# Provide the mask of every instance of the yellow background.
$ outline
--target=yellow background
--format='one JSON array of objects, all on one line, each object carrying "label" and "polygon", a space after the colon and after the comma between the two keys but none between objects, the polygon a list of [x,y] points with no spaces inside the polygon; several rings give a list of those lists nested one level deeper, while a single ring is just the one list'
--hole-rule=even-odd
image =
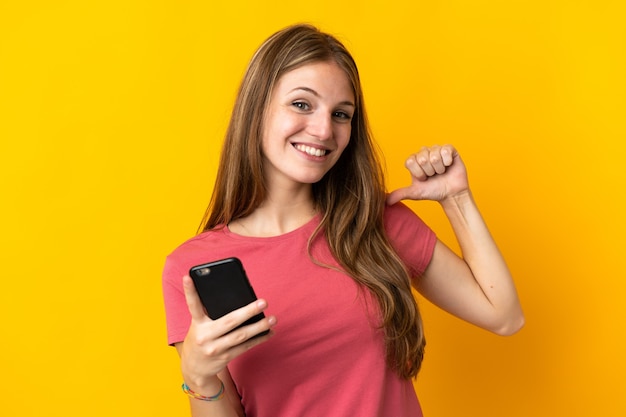
[{"label": "yellow background", "polygon": [[[195,231],[210,194],[220,144],[237,85],[248,58],[261,41],[276,30],[294,22],[308,21],[343,38],[359,63],[373,129],[386,155],[390,188],[405,184],[404,157],[424,144],[451,142],[458,146],[469,168],[475,196],[515,275],[527,317],[527,326],[513,338],[499,338],[452,318],[422,301],[429,341],[426,361],[416,385],[426,416],[626,416],[625,275],[624,271],[626,114],[626,14],[622,1],[350,1],[283,2],[114,0],[104,1],[1,1],[0,6],[0,219],[2,287],[0,294],[0,414],[8,416],[147,416],[186,415],[175,350],[166,346],[159,274],[166,254]],[[449,243],[453,237],[435,202],[410,204]]]}]

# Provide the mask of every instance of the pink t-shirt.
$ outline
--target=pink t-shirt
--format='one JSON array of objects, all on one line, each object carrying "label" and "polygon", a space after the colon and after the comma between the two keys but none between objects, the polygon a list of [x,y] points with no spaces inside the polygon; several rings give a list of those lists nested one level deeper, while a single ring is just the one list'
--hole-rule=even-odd
[{"label": "pink t-shirt", "polygon": [[[226,228],[203,233],[185,242],[167,257],[163,275],[163,287],[167,319],[168,343],[173,344],[183,340],[188,330],[190,319],[182,288],[182,278],[193,265],[234,256],[241,260],[256,294],[269,302],[266,314],[276,316],[278,320],[273,338],[236,358],[228,366],[248,417],[335,416],[384,417],[420,417],[422,413],[411,381],[402,379],[386,366],[382,329],[377,329],[379,316],[377,304],[367,290],[362,289],[348,276],[333,269],[318,266],[310,260],[307,251],[307,242],[320,219],[316,217],[300,228],[279,236],[262,238],[246,237],[232,233]],[[430,261],[436,240],[434,233],[409,209],[401,203],[385,209],[385,226],[391,241],[413,276],[421,275]],[[313,243],[312,256],[321,262],[337,266],[323,237]]]}]

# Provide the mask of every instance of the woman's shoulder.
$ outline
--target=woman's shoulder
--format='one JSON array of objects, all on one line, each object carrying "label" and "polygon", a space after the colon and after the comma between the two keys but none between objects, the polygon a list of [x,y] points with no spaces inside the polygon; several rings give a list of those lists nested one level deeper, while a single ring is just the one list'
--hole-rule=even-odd
[{"label": "woman's shoulder", "polygon": [[413,212],[408,206],[401,202],[399,202],[392,205],[386,205],[384,211],[386,216],[392,213],[404,213],[409,212],[413,213]]},{"label": "woman's shoulder", "polygon": [[384,223],[387,234],[392,238],[395,236],[406,236],[427,235],[433,233],[429,226],[410,208],[401,202],[400,202],[390,206],[386,206],[384,213]]},{"label": "woman's shoulder", "polygon": [[166,270],[172,269],[176,270],[187,271],[189,267],[199,263],[203,263],[207,261],[206,257],[218,252],[220,248],[224,246],[224,242],[226,238],[223,227],[203,232],[188,239],[177,246],[167,255],[165,264]]},{"label": "woman's shoulder", "polygon": [[412,276],[417,276],[423,273],[431,258],[437,238],[434,232],[416,213],[403,203],[398,203],[386,207],[384,215],[385,231],[392,245],[408,267]]},{"label": "woman's shoulder", "polygon": [[410,208],[402,202],[399,202],[395,204],[385,206],[384,213],[383,215],[386,228],[395,227],[402,227],[402,225],[413,223],[425,224],[419,216]]},{"label": "woman's shoulder", "polygon": [[225,236],[224,229],[222,226],[217,228],[202,232],[194,236],[189,238],[178,245],[168,256],[174,256],[178,254],[187,252],[196,248],[204,248],[209,245],[218,244]]}]

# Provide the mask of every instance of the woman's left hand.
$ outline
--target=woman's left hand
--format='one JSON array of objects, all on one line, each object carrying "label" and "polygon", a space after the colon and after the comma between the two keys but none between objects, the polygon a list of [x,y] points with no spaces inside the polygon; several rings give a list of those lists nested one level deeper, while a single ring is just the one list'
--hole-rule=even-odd
[{"label": "woman's left hand", "polygon": [[424,147],[418,152],[408,158],[405,165],[411,174],[412,182],[410,186],[397,189],[388,194],[387,204],[392,205],[403,199],[441,201],[467,191],[469,187],[466,168],[457,151],[452,145]]}]

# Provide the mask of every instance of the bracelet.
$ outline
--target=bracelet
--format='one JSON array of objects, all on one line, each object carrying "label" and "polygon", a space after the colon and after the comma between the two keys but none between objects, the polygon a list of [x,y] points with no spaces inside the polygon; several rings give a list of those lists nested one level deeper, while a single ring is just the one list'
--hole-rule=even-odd
[{"label": "bracelet", "polygon": [[183,382],[182,387],[183,392],[187,394],[190,397],[198,400],[205,401],[217,401],[221,399],[224,395],[225,391],[224,383],[220,379],[220,389],[218,393],[213,396],[205,396],[197,393],[190,389],[188,385]]}]

